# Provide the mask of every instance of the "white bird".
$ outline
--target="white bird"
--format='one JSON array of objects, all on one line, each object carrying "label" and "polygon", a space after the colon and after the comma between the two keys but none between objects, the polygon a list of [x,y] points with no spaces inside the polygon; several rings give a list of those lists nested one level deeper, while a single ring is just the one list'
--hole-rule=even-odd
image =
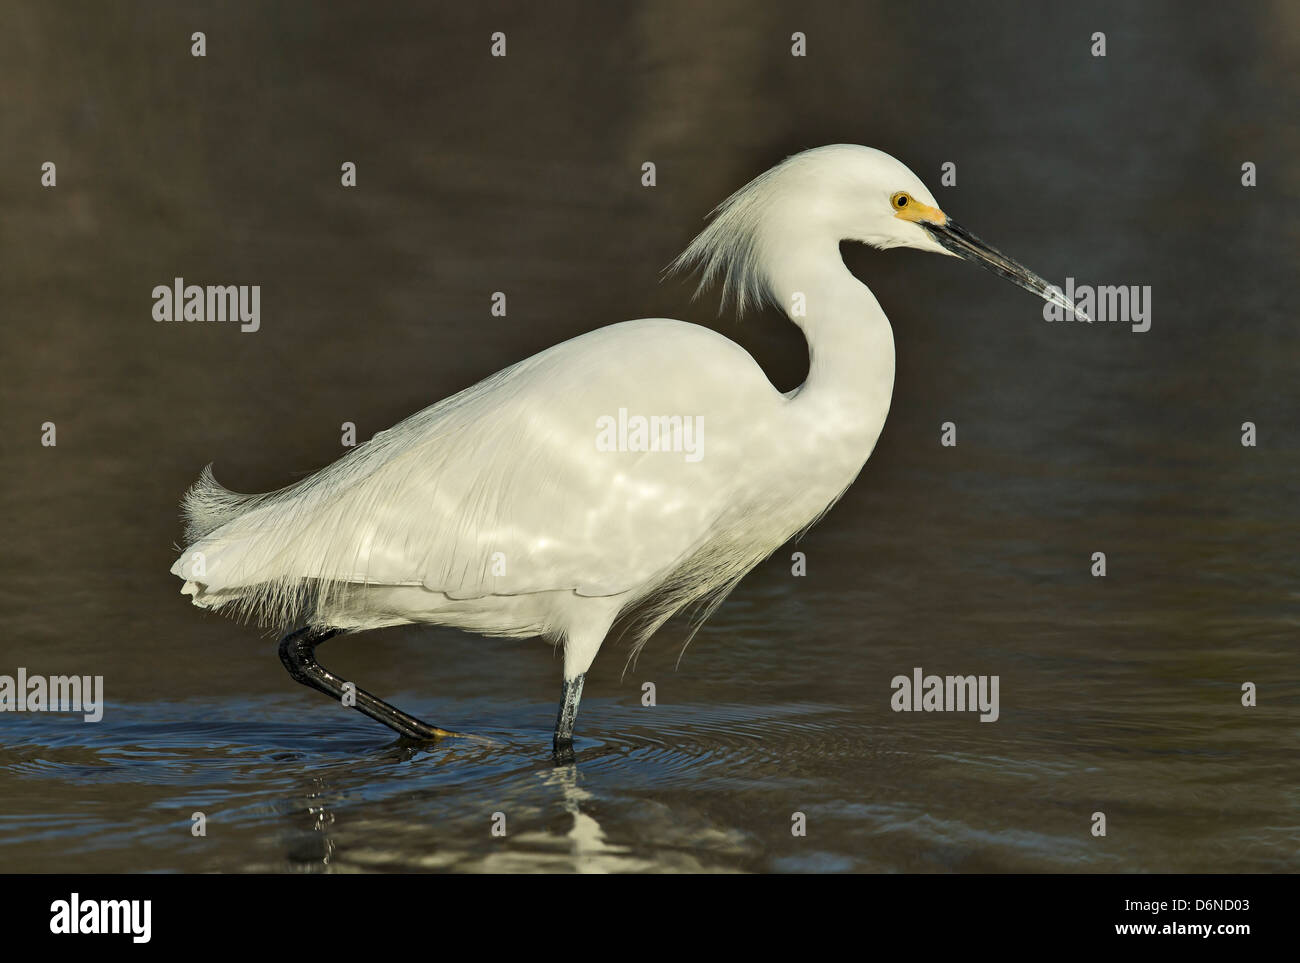
[{"label": "white bird", "polygon": [[[273,493],[248,496],[227,491],[207,469],[184,499],[189,544],[171,570],[197,605],[296,630],[282,639],[280,656],[295,679],[339,699],[345,683],[315,662],[315,646],[338,633],[408,623],[438,623],[492,636],[543,637],[564,644],[562,701],[554,735],[554,750],[569,754],[584,676],[616,619],[632,614],[633,654],[668,617],[690,605],[701,622],[749,570],[819,518],[844,493],[871,454],[890,408],[895,369],[892,329],[874,295],[844,266],[838,245],[847,239],[880,248],[907,247],[970,259],[1074,312],[1061,292],[952,222],[915,174],[887,153],[855,145],[832,145],[792,156],[733,194],[671,268],[701,270],[701,288],[718,279],[738,311],[764,300],[783,308],[807,339],[811,366],[802,386],[780,393],[745,349],[709,328],[674,320],[644,319],[607,326],[552,347],[410,417],[304,480]],[[431,726],[358,689],[355,707],[409,738],[434,739],[456,734]]]}]

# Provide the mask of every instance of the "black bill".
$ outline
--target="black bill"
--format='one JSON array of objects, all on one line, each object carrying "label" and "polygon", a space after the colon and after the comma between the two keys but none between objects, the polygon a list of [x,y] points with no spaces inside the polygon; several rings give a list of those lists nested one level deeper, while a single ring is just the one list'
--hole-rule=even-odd
[{"label": "black bill", "polygon": [[921,227],[939,244],[951,253],[970,261],[976,262],[994,273],[1039,296],[1047,301],[1058,305],[1072,313],[1080,320],[1091,323],[1091,319],[1071,302],[1060,290],[968,231],[949,218],[943,225],[919,221]]}]

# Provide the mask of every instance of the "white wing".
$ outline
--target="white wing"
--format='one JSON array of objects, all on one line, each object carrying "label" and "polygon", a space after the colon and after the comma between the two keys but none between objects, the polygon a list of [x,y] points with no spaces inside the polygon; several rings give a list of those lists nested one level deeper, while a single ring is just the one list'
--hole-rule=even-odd
[{"label": "white wing", "polygon": [[[270,585],[286,594],[303,579],[389,585],[421,585],[459,599],[568,589],[584,595],[614,595],[651,585],[697,549],[743,486],[744,466],[753,456],[742,443],[771,409],[785,403],[744,349],[707,328],[657,318],[614,325],[562,343],[412,416],[295,486],[264,496],[232,496],[207,476],[190,494],[187,505],[201,535],[171,570],[210,594]],[[634,448],[656,435],[686,451],[602,450],[601,441]],[[636,418],[667,417],[670,429],[638,438]]]}]

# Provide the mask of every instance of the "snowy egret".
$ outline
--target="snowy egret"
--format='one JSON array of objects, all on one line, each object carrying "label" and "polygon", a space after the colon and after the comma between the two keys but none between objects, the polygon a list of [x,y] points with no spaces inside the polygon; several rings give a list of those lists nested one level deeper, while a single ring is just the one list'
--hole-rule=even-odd
[{"label": "snowy egret", "polygon": [[[886,153],[857,145],[832,145],[792,156],[725,200],[671,269],[700,270],[702,287],[717,279],[739,312],[764,299],[782,307],[808,340],[811,367],[801,387],[781,394],[742,347],[708,328],[674,320],[644,319],[607,326],[550,348],[406,419],[306,479],[274,493],[243,496],[219,486],[208,467],[184,499],[189,544],[172,568],[195,604],[274,625],[302,626],[282,639],[280,657],[295,679],[339,699],[351,688],[315,661],[316,646],[339,633],[423,621],[493,636],[543,637],[564,645],[562,698],[552,746],[569,753],[584,676],[616,619],[627,615],[635,653],[665,620],[690,605],[700,623],[752,567],[817,520],[851,484],[873,450],[890,406],[895,368],[892,328],[874,296],[843,264],[838,245],[847,239],[880,248],[907,247],[970,259],[1051,302],[1076,310],[1057,289],[954,223],[912,171]],[[356,688],[355,708],[407,737],[430,740],[452,735]]]}]

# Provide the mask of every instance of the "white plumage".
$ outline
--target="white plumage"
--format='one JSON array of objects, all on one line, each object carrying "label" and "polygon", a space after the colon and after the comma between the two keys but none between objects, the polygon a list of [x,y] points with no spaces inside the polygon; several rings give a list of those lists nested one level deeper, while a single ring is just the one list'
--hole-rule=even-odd
[{"label": "white plumage", "polygon": [[[744,349],[708,328],[661,318],[607,326],[544,351],[400,422],[307,479],[268,495],[234,495],[206,472],[185,498],[189,544],[172,568],[196,603],[271,624],[363,629],[410,622],[443,623],[490,635],[544,636],[565,641],[565,679],[584,674],[616,617],[638,606],[637,644],[684,606],[717,604],[749,569],[819,517],[852,482],[876,443],[888,411],[895,375],[891,326],[870,291],[845,268],[837,248],[842,239],[952,253],[934,234],[941,226],[899,216],[898,192],[943,219],[930,193],[902,163],[869,148],[841,144],[796,155],[728,198],[674,267],[700,269],[703,285],[717,278],[739,310],[765,298],[786,309],[807,337],[811,357],[808,380],[792,393],[779,393]],[[697,461],[679,451],[601,450],[599,425],[625,414],[690,418],[703,429]]]}]

